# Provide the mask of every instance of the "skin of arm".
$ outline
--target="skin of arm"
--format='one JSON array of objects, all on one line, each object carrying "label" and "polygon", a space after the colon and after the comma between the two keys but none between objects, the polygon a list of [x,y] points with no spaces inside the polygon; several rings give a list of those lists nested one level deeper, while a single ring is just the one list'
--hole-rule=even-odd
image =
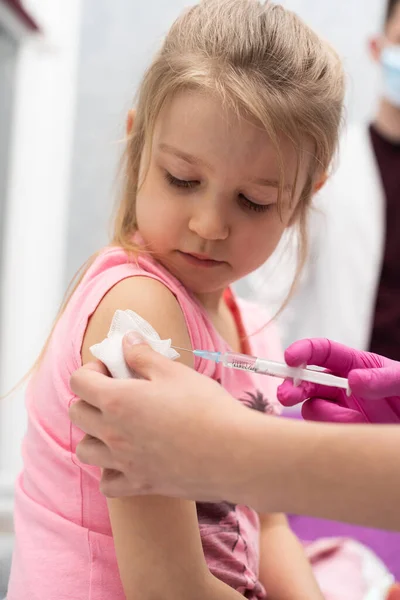
[{"label": "skin of arm", "polygon": [[283,600],[323,600],[323,596],[316,581],[310,564],[299,541],[290,528],[285,515],[280,514],[272,514],[268,515],[260,515],[261,527],[260,552],[260,580],[268,591],[268,598]]},{"label": "skin of arm", "polygon": [[[245,502],[257,507],[264,505],[273,511],[278,508],[286,513],[299,514],[400,531],[400,517],[398,509],[400,498],[400,466],[397,458],[400,446],[400,432],[398,426],[358,425],[347,425],[294,422],[282,419],[268,427],[259,420],[249,425],[253,435],[253,458],[259,464],[254,467],[254,478],[250,482]],[[278,460],[270,470],[260,456],[269,456],[272,440],[277,441],[276,456],[283,452],[284,458]],[[272,481],[268,485],[266,478],[267,472]],[[267,502],[267,493],[271,496]]]},{"label": "skin of arm", "polygon": [[[205,561],[200,538],[195,503],[190,501],[156,496],[109,498],[108,505],[120,574],[127,600],[135,599],[139,596],[143,600],[186,598],[192,600],[207,598],[225,598],[231,600],[242,596],[212,576]],[[144,277],[133,277],[120,282],[106,295],[91,318],[86,332],[82,349],[82,359],[84,363],[91,360],[90,346],[103,340],[106,336],[115,310],[134,310],[150,323],[163,339],[173,337],[176,344],[187,348],[191,347],[183,315],[175,298],[160,282]],[[192,356],[186,352],[182,361],[191,366]]]},{"label": "skin of arm", "polygon": [[[400,446],[400,427],[395,425],[352,425],[299,422],[261,415],[243,407],[215,382],[179,364],[174,363],[157,354],[145,345],[134,345],[124,338],[125,361],[144,379],[119,381],[111,379],[100,363],[92,363],[78,370],[71,378],[71,388],[81,400],[70,408],[71,420],[88,435],[77,448],[78,458],[85,463],[106,468],[101,484],[103,492],[108,496],[119,496],[154,493],[207,501],[229,500],[238,504],[247,504],[262,513],[282,512],[307,515],[392,530],[400,530],[400,462],[398,458]],[[231,455],[232,445],[236,446],[235,461]]]}]

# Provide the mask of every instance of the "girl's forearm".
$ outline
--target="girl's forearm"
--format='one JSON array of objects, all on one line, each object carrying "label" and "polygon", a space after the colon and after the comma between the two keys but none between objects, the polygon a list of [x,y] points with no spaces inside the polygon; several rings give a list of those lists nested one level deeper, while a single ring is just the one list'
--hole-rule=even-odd
[{"label": "girl's forearm", "polygon": [[323,596],[320,590],[302,546],[297,538],[290,529],[285,518],[279,518],[279,515],[270,515],[267,519],[275,520],[276,524],[265,526],[265,520],[262,529],[260,547],[260,580],[266,589],[271,600],[323,600]]},{"label": "girl's forearm", "polygon": [[243,595],[238,592],[226,584],[210,574],[210,578],[208,580],[205,588],[199,596],[196,596],[196,600],[243,600]]},{"label": "girl's forearm", "polygon": [[400,530],[400,459],[400,427],[385,425],[342,425],[299,422],[281,418],[263,418],[258,414],[251,412],[236,431],[235,472],[231,490],[225,490],[226,496],[237,502],[249,504],[261,512],[286,512],[349,522],[389,529]]}]

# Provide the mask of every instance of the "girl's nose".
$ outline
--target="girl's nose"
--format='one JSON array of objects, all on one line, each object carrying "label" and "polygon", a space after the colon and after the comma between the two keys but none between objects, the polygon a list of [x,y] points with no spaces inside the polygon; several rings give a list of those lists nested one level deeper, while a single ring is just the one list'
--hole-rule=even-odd
[{"label": "girl's nose", "polygon": [[229,227],[226,212],[222,206],[208,205],[205,202],[198,205],[192,215],[189,221],[189,228],[192,232],[197,234],[201,238],[205,240],[212,241],[225,240],[229,235]]}]

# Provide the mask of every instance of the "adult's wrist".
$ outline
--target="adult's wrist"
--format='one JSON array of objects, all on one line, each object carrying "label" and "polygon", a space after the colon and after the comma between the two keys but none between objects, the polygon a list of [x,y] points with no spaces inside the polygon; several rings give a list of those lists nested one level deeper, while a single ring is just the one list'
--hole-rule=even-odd
[{"label": "adult's wrist", "polygon": [[279,512],[289,512],[290,501],[287,496],[300,485],[303,477],[303,469],[306,465],[305,455],[313,445],[313,438],[308,436],[308,423],[299,422],[293,422],[286,419],[252,412],[244,422],[241,434],[242,438],[242,448],[239,460],[239,472],[241,476],[241,489],[237,488],[235,493],[240,502],[251,506],[260,512],[270,513]]}]

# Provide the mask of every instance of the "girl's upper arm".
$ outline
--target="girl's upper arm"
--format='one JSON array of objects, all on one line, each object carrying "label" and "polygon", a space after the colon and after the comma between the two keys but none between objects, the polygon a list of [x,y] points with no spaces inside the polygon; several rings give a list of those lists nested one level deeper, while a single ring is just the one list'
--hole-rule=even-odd
[{"label": "girl's upper arm", "polygon": [[[121,579],[127,599],[136,598],[196,598],[210,574],[204,558],[199,531],[195,503],[183,500],[158,497],[116,498],[108,501],[110,516]],[[121,281],[106,295],[91,318],[85,334],[82,350],[82,362],[93,360],[88,347],[103,340],[108,332],[115,310],[131,309],[148,321],[163,339],[172,338],[174,345],[192,348],[184,317],[176,299],[170,291],[158,281],[138,276]],[[192,354],[185,353],[181,360],[192,366]]]}]

